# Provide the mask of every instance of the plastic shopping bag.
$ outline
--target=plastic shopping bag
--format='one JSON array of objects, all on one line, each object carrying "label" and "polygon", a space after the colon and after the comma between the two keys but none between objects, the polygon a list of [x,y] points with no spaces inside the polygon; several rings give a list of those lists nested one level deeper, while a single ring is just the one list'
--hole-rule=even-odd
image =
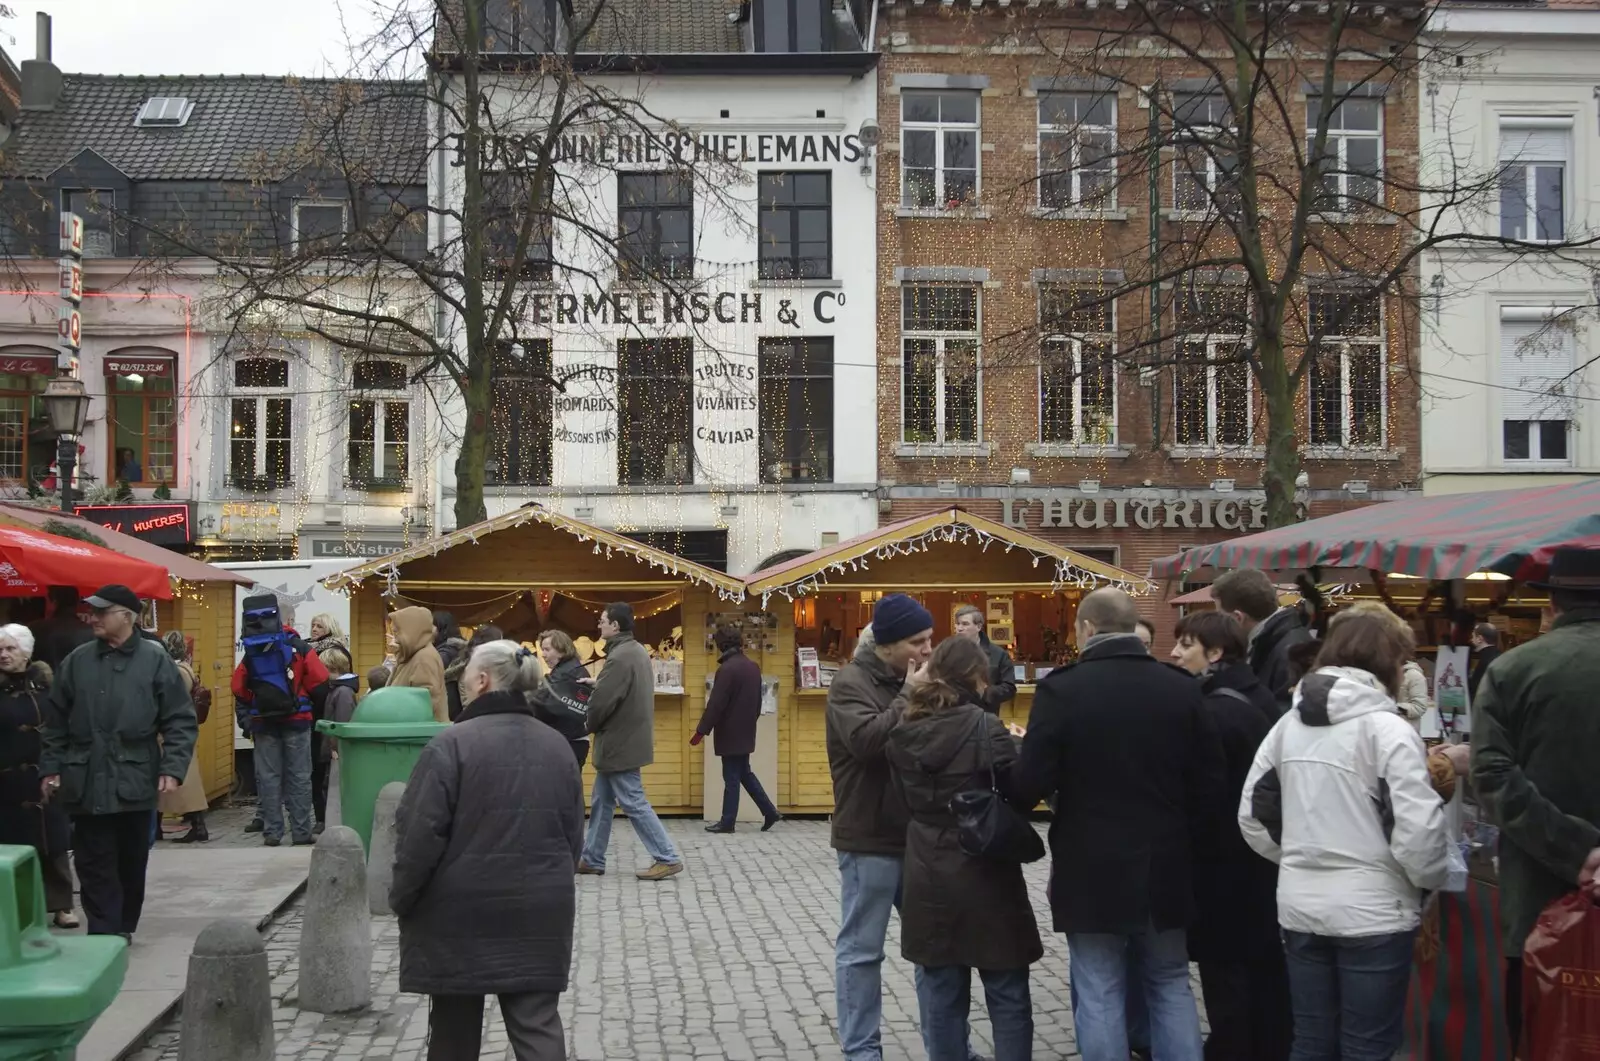
[{"label": "plastic shopping bag", "polygon": [[1541,914],[1526,943],[1524,954],[1524,1048],[1518,1056],[1532,1061],[1593,1061],[1600,1058],[1600,906],[1581,892],[1574,892],[1550,904]]}]

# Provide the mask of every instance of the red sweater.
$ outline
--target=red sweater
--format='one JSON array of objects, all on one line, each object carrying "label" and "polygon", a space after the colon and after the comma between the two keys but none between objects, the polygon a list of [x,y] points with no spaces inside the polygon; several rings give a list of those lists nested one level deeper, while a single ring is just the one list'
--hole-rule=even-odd
[{"label": "red sweater", "polygon": [[[309,702],[312,691],[331,679],[328,671],[315,652],[309,649],[295,653],[291,666],[296,697],[305,703],[305,709],[283,719],[282,723],[299,728],[307,728],[312,724],[313,717]],[[248,705],[254,698],[247,685],[248,674],[245,664],[241,661],[234,671],[231,684],[233,693],[238,700]],[[298,637],[292,629],[285,631]]]}]

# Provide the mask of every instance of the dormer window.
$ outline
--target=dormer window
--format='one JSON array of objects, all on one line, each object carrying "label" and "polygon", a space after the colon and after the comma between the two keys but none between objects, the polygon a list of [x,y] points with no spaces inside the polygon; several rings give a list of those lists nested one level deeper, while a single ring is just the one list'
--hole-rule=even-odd
[{"label": "dormer window", "polygon": [[557,48],[557,6],[554,0],[480,0],[482,13],[481,32],[484,52],[522,54],[554,52]]},{"label": "dormer window", "polygon": [[152,97],[144,103],[135,120],[135,125],[141,127],[179,127],[186,124],[193,110],[194,102],[184,97]]},{"label": "dormer window", "polygon": [[753,0],[753,31],[755,51],[779,53],[814,53],[831,51],[833,47],[833,18],[831,0]]}]

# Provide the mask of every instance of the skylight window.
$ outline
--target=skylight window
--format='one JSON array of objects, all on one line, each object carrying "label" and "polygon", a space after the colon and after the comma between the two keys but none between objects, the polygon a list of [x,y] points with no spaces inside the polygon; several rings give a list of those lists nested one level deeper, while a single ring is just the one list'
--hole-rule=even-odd
[{"label": "skylight window", "polygon": [[145,102],[135,120],[136,127],[178,127],[186,124],[193,110],[193,102],[185,97],[152,97]]}]

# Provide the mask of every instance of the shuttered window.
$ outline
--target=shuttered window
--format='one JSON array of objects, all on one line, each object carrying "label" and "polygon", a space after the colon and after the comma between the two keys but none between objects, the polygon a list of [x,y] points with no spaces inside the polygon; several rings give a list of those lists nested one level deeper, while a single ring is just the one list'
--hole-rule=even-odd
[{"label": "shuttered window", "polygon": [[1502,312],[1499,373],[1503,452],[1504,461],[1568,462],[1570,458],[1569,438],[1572,414],[1575,361],[1573,332],[1559,309],[1506,307]]}]

